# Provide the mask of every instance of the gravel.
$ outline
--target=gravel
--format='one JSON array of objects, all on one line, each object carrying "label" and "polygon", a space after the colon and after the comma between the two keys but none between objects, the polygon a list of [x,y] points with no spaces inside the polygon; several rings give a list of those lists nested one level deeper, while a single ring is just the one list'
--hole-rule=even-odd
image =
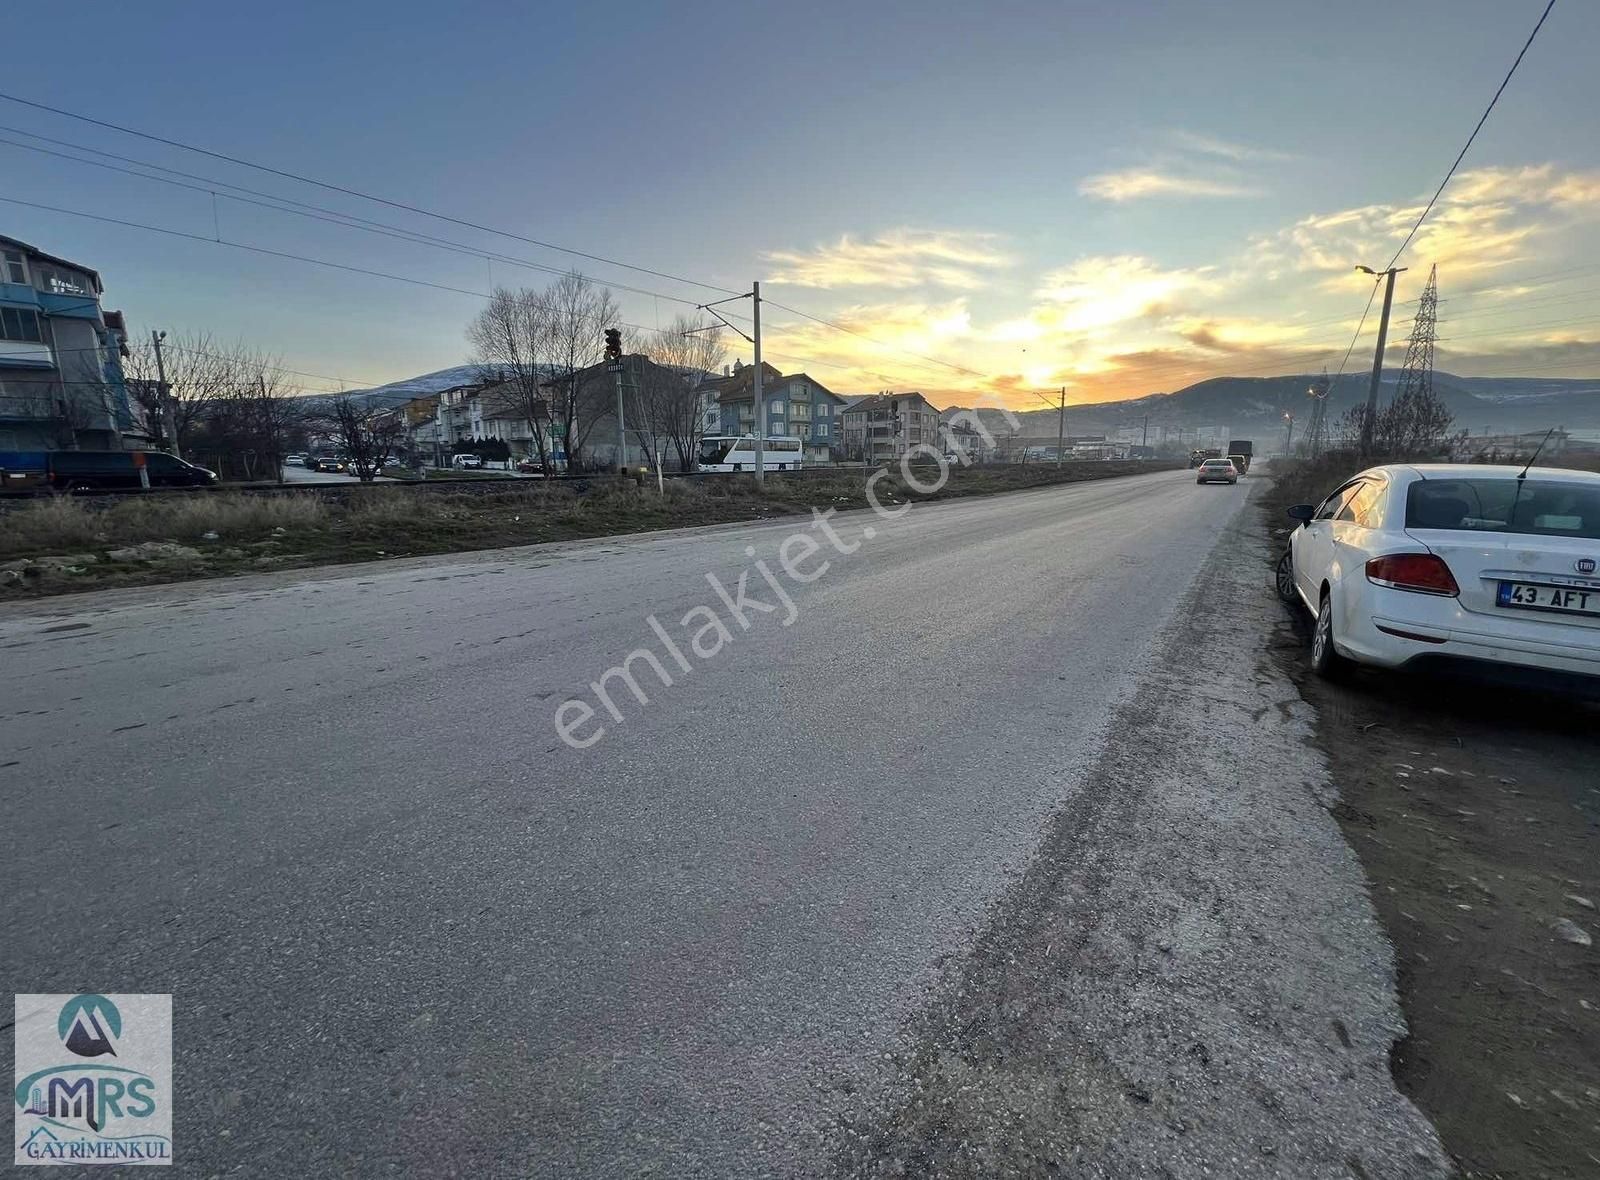
[{"label": "gravel", "polygon": [[1052,827],[1022,880],[994,907],[971,955],[952,965],[885,1091],[866,1097],[841,1125],[840,1171],[851,1176],[1011,1176],[1444,1177],[1452,1172],[1432,1127],[1391,1082],[1388,1051],[1406,1031],[1396,999],[1392,952],[1377,921],[1358,862],[1329,813],[1337,803],[1298,696],[1261,652],[1279,609],[1261,572],[1269,568],[1247,523],[1235,523],[1158,644],[1159,667],[1117,712],[1106,749]]}]

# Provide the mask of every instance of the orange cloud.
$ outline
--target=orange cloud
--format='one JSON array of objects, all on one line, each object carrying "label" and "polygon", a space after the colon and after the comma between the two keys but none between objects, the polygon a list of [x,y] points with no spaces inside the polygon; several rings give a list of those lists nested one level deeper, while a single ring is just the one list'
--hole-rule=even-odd
[{"label": "orange cloud", "polygon": [[1232,181],[1158,170],[1153,168],[1135,168],[1098,174],[1087,178],[1080,183],[1079,192],[1084,195],[1117,203],[1152,197],[1249,197],[1261,195],[1259,190]]},{"label": "orange cloud", "polygon": [[871,286],[894,289],[929,286],[960,290],[977,290],[989,284],[988,273],[1011,265],[1013,260],[997,247],[998,236],[986,233],[899,229],[865,241],[844,234],[837,242],[806,251],[774,251],[763,256],[780,267],[768,281],[817,288]]}]

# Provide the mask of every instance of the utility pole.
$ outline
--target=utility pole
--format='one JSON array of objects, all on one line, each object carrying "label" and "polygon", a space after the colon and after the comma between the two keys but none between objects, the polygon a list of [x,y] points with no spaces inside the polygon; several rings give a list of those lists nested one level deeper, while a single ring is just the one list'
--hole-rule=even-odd
[{"label": "utility pole", "polygon": [[1148,414],[1143,416],[1142,431],[1141,447],[1148,446]]},{"label": "utility pole", "polygon": [[620,329],[610,328],[604,331],[604,352],[607,368],[614,376],[616,396],[617,442],[616,465],[618,474],[625,474],[627,469],[626,456],[626,441],[624,411],[623,364],[621,337]]},{"label": "utility pole", "polygon": [[626,472],[626,440],[624,414],[624,397],[622,364],[618,362],[613,367],[615,382],[616,401],[618,472]]},{"label": "utility pole", "polygon": [[1065,385],[1060,390],[1060,398],[1058,416],[1058,431],[1057,468],[1063,466],[1064,436]]},{"label": "utility pole", "polygon": [[1294,414],[1286,410],[1283,416],[1287,426],[1285,450],[1285,456],[1293,456],[1292,443],[1294,427]]},{"label": "utility pole", "polygon": [[756,431],[755,448],[755,478],[758,483],[764,482],[764,445],[766,426],[765,405],[763,395],[761,345],[761,300],[758,280],[752,286],[753,314],[753,375],[754,423]]},{"label": "utility pole", "polygon": [[1383,272],[1377,272],[1365,266],[1357,266],[1357,270],[1372,276],[1386,278],[1385,292],[1376,345],[1374,361],[1360,440],[1361,455],[1365,458],[1371,454],[1382,368],[1396,275],[1407,269],[1391,267]]},{"label": "utility pole", "polygon": [[162,421],[162,430],[167,439],[172,455],[181,458],[177,437],[175,408],[168,386],[164,365],[164,358],[162,348],[166,333],[152,330],[151,336],[158,373],[158,406]]}]

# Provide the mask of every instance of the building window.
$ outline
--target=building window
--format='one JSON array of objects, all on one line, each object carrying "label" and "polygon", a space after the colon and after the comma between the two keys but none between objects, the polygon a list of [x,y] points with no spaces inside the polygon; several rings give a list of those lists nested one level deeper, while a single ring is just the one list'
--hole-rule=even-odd
[{"label": "building window", "polygon": [[0,309],[0,339],[43,343],[38,316],[34,310],[6,307]]},{"label": "building window", "polygon": [[826,403],[820,403],[817,414],[819,418],[828,418],[831,414],[831,406]]},{"label": "building window", "polygon": [[92,286],[86,276],[69,271],[41,266],[38,270],[40,288],[50,293],[74,295],[94,295]]},{"label": "building window", "polygon": [[815,426],[814,433],[817,438],[827,438],[829,433],[829,429],[826,423],[819,423]]},{"label": "building window", "polygon": [[782,417],[784,413],[784,408],[785,402],[781,399],[774,399],[769,404],[769,415],[777,417]]},{"label": "building window", "polygon": [[28,284],[28,279],[24,255],[19,251],[5,250],[3,254],[3,273],[0,273],[0,281],[18,284]]}]

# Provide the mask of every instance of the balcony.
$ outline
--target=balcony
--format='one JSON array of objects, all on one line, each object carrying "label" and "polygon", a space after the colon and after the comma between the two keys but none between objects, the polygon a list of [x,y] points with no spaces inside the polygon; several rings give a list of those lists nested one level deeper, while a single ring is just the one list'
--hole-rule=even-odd
[{"label": "balcony", "polygon": [[0,340],[0,368],[11,368],[37,370],[56,368],[56,363],[49,345],[28,341]]}]

